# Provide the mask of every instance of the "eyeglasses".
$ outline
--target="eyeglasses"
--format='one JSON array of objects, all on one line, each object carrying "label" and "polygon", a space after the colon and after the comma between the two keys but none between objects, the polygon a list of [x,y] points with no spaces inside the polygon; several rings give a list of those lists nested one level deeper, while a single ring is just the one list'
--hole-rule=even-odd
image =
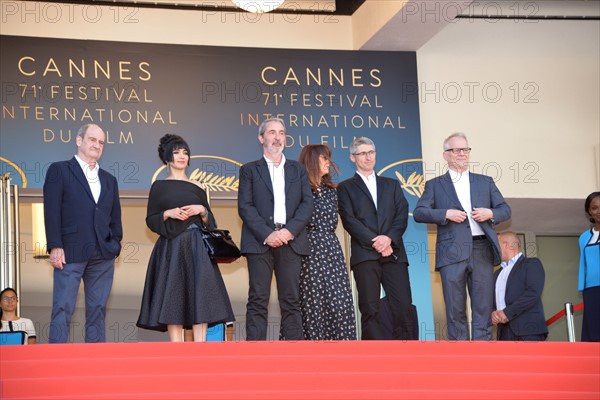
[{"label": "eyeglasses", "polygon": [[444,151],[447,152],[451,152],[456,155],[460,154],[462,151],[464,154],[468,154],[471,152],[471,148],[451,148],[453,149],[448,149]]},{"label": "eyeglasses", "polygon": [[13,301],[17,301],[17,297],[13,296],[3,296],[1,299],[2,301],[7,302]]},{"label": "eyeglasses", "polygon": [[371,157],[375,155],[376,151],[372,150],[367,152],[354,153],[352,154],[356,156],[363,157],[370,156]]}]

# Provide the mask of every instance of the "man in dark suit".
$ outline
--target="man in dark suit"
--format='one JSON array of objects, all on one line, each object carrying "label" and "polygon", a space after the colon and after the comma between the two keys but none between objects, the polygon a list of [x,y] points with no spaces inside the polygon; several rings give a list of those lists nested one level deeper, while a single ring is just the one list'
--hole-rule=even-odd
[{"label": "man in dark suit", "polygon": [[504,232],[498,236],[502,257],[502,268],[495,272],[495,310],[491,315],[492,323],[498,327],[497,340],[520,341],[545,341],[548,334],[541,297],[545,281],[545,273],[541,261],[537,258],[526,258],[521,251],[521,245],[517,235],[512,232]]},{"label": "man in dark suit", "polygon": [[246,164],[240,168],[240,180],[238,192],[238,212],[243,222],[241,240],[241,253],[247,257],[249,276],[249,289],[246,319],[246,340],[266,340],[267,333],[268,307],[273,272],[275,272],[281,315],[280,338],[284,340],[303,340],[303,335],[299,293],[299,279],[302,256],[310,255],[310,249],[305,228],[311,217],[313,210],[313,197],[304,166],[296,161],[286,159],[283,153],[286,136],[284,121],[278,118],[270,118],[262,122],[259,128],[258,138],[263,150],[263,158]]},{"label": "man in dark suit", "polygon": [[493,225],[509,219],[512,212],[491,177],[469,172],[469,155],[471,150],[465,135],[461,133],[455,133],[445,140],[443,146],[443,157],[448,162],[449,172],[426,182],[425,189],[413,213],[415,222],[437,224],[436,262],[434,267],[440,272],[446,309],[448,336],[448,340],[469,340],[469,332],[466,315],[467,287],[471,301],[472,317],[471,338],[475,340],[491,340],[491,314],[494,294],[493,267],[500,263],[500,249]]},{"label": "man in dark suit", "polygon": [[53,303],[49,338],[49,343],[66,343],[69,338],[69,329],[82,277],[84,282],[86,313],[85,342],[104,342],[106,306],[112,285],[115,259],[120,254],[122,234],[121,212],[117,182],[114,177],[99,167],[98,161],[102,154],[106,136],[102,129],[93,123],[81,127],[76,137],[77,153],[71,160],[54,163],[49,167],[44,185],[44,215],[48,250],[50,254],[50,261],[54,268]]},{"label": "man in dark suit", "polygon": [[388,298],[392,316],[393,339],[411,340],[419,338],[414,336],[414,321],[412,307],[412,298],[408,270],[408,261],[402,237],[407,227],[408,217],[408,204],[397,181],[389,178],[377,176],[374,171],[376,160],[375,144],[370,138],[362,137],[354,140],[350,146],[350,159],[356,164],[357,172],[353,177],[342,182],[338,186],[339,213],[344,227],[351,236],[351,266],[358,290],[362,335],[362,340],[383,340],[384,336],[380,324],[380,294],[382,285]]}]

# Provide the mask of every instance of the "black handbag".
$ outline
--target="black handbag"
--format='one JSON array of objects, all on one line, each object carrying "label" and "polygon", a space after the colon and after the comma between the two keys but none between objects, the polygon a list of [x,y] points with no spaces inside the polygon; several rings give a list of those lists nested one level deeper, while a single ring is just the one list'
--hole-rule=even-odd
[{"label": "black handbag", "polygon": [[241,257],[241,252],[235,243],[232,239],[228,230],[216,229],[210,229],[203,227],[201,228],[203,240],[210,258],[217,263],[232,263]]}]

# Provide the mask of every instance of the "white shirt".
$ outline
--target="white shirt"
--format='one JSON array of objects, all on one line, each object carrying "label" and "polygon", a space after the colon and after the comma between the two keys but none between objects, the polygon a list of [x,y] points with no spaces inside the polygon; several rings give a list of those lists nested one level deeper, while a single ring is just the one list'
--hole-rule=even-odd
[{"label": "white shirt", "polygon": [[90,166],[81,159],[75,154],[75,157],[81,167],[86,178],[93,196],[96,203],[98,203],[99,198],[101,191],[101,184],[98,175],[100,168],[97,162],[94,169],[90,169]]},{"label": "white shirt", "polygon": [[[12,321],[7,321],[1,320],[0,332],[11,332],[22,331],[26,333],[26,339],[31,338],[36,338],[36,333],[35,328],[33,323],[30,319],[24,318],[19,318],[18,320]],[[29,343],[25,339],[25,344]]]},{"label": "white shirt", "polygon": [[485,234],[479,224],[472,218],[472,209],[470,187],[469,171],[467,170],[461,174],[449,168],[449,173],[451,178],[459,200],[463,208],[468,215],[468,219],[471,229],[472,236],[477,236]]},{"label": "white shirt", "polygon": [[511,271],[515,264],[518,259],[522,256],[522,252],[520,252],[507,262],[509,263],[503,262],[501,264],[502,269],[497,279],[496,284],[496,305],[497,310],[503,310],[506,308],[505,297],[507,281]]},{"label": "white shirt", "polygon": [[284,167],[286,159],[282,153],[282,159],[277,167],[269,158],[264,157],[268,167],[273,187],[274,203],[274,214],[273,212],[274,223],[286,224],[287,218],[286,220],[285,189],[285,180]]},{"label": "white shirt", "polygon": [[368,176],[366,176],[362,175],[358,170],[357,173],[360,176],[367,187],[371,195],[376,209],[377,209],[377,193],[376,176],[374,172],[374,171]]}]

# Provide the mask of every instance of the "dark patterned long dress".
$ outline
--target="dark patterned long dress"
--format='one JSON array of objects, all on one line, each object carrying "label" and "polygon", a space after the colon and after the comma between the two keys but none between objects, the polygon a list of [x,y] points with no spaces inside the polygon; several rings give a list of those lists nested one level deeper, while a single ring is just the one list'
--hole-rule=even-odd
[{"label": "dark patterned long dress", "polygon": [[168,209],[194,204],[200,204],[206,207],[209,214],[209,227],[215,227],[215,221],[207,201],[206,193],[193,182],[174,180],[155,181],[150,190],[146,222],[149,228],[160,236],[155,245],[149,261],[139,318],[137,322],[138,327],[166,332],[168,325],[182,325],[189,329],[192,325],[204,323],[213,324],[235,321],[229,298],[219,268],[209,257],[202,239],[201,231],[197,228],[202,222],[200,216],[194,216],[185,221],[173,219],[163,220],[163,212]]},{"label": "dark patterned long dress", "polygon": [[322,184],[320,190],[314,192],[314,209],[312,217],[307,229],[308,237],[311,247],[311,255],[303,259],[300,275],[300,294],[304,336],[306,340],[356,340],[355,316],[351,288],[345,261],[340,244],[335,232],[338,223],[337,204],[337,191]]}]

